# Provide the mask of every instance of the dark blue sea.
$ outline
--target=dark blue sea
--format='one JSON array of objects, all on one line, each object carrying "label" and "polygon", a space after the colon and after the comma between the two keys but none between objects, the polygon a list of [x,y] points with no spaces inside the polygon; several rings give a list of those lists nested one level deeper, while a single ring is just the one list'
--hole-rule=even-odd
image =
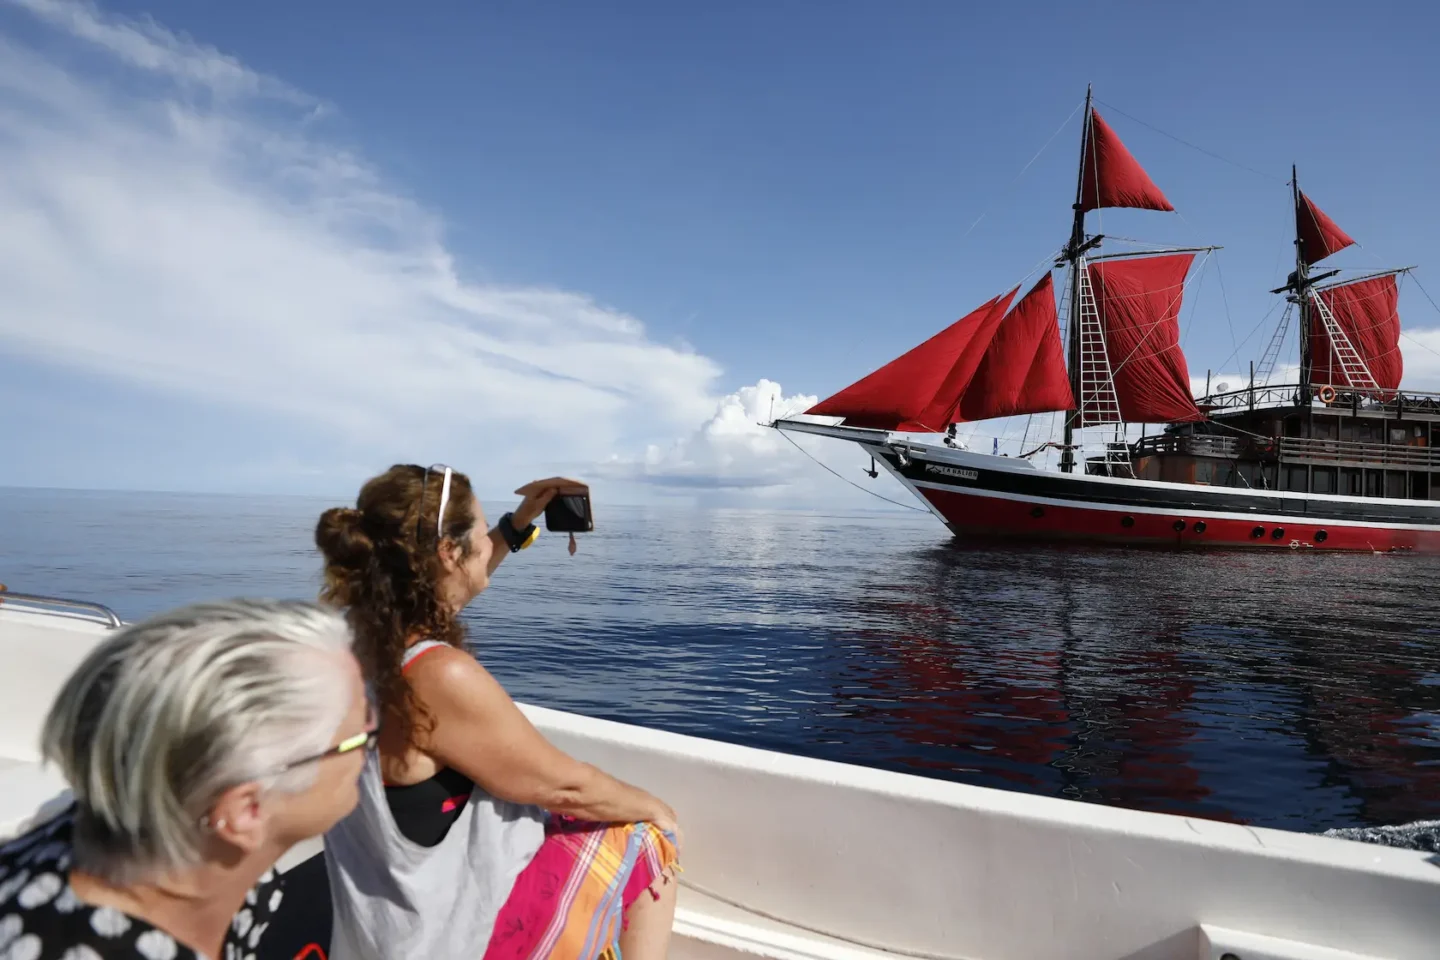
[{"label": "dark blue sea", "polygon": [[[777,750],[1010,790],[1304,831],[1440,819],[1440,559],[1409,556],[1186,554],[1079,549],[980,549],[961,547],[929,515],[598,507],[599,528],[568,557],[563,536],[544,534],[533,548],[508,560],[467,614],[475,653],[519,699],[580,713]],[[311,536],[315,518],[333,502],[314,499],[0,489],[0,580],[13,590],[99,600],[130,620],[188,601],[231,595],[315,597],[319,567]]]}]

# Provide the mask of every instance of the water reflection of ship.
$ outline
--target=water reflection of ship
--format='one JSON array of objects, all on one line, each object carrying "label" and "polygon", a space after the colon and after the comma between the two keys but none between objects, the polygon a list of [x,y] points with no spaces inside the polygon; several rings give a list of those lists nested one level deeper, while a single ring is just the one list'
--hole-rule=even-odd
[{"label": "water reflection of ship", "polygon": [[[1268,627],[1259,635],[1240,610],[1232,617],[1174,595],[1172,582],[1160,589],[1126,580],[1124,590],[1107,589],[1084,554],[1037,553],[1033,561],[1049,565],[1043,576],[1016,577],[1016,555],[963,552],[947,547],[915,555],[913,567],[865,595],[874,615],[858,632],[871,655],[898,668],[892,688],[847,703],[858,715],[885,714],[886,727],[918,750],[897,758],[898,764],[929,775],[1129,807],[1229,820],[1255,820],[1256,808],[1235,808],[1207,784],[1205,770],[1213,777],[1216,755],[1234,744],[1212,742],[1208,757],[1195,755],[1199,739],[1212,737],[1198,717],[1216,708],[1196,698],[1231,689],[1257,689],[1263,701],[1288,703],[1273,722],[1284,727],[1265,748],[1283,753],[1293,741],[1302,790],[1339,789],[1347,815],[1369,823],[1397,823],[1434,816],[1440,789],[1440,739],[1417,718],[1440,716],[1440,686],[1427,686],[1417,657],[1414,669],[1395,656],[1366,669],[1337,670],[1334,666],[1370,646],[1353,628],[1312,622],[1303,629]],[[1226,633],[1224,660],[1212,658],[1196,635],[1210,630]],[[1006,617],[971,617],[977,596],[998,605]],[[1246,793],[1242,770],[1236,768],[1221,794]],[[1114,627],[1133,620],[1140,609],[1147,619],[1141,630]]]},{"label": "water reflection of ship", "polygon": [[[1000,588],[1016,594],[1004,603],[1017,611],[1049,609],[1044,617],[977,624],[958,612],[960,603],[974,599],[979,556],[943,547],[918,556],[908,591],[877,591],[871,600],[884,626],[860,631],[879,653],[901,668],[901,686],[924,693],[924,699],[895,695],[885,703],[897,733],[923,749],[900,762],[929,774],[1130,807],[1221,817],[1225,812],[1203,803],[1208,793],[1183,748],[1191,728],[1183,715],[1196,687],[1166,649],[1126,652],[1127,663],[1108,671],[1105,651],[1093,650],[1074,625],[1094,610],[1078,604],[1068,577],[1032,578]],[[1013,555],[997,560],[1001,579],[1013,568]],[[959,581],[967,585],[963,597],[955,592]]]},{"label": "water reflection of ship", "polygon": [[1297,728],[1312,755],[1332,758],[1319,779],[1325,783],[1342,783],[1360,805],[1367,823],[1397,824],[1438,817],[1440,809],[1440,728],[1435,725],[1440,715],[1440,684],[1422,671],[1423,649],[1434,641],[1418,636],[1406,642],[1416,645],[1413,669],[1371,654],[1352,673],[1338,674],[1330,668],[1337,658],[1351,661],[1374,648],[1374,638],[1352,631],[1320,631],[1310,633],[1288,632],[1289,669],[1276,670],[1277,679],[1295,690],[1303,704]]}]

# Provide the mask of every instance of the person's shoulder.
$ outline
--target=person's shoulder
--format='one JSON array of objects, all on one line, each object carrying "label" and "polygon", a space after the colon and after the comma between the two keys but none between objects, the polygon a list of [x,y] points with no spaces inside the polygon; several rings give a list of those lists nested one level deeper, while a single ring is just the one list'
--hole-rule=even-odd
[{"label": "person's shoulder", "polygon": [[42,877],[59,877],[68,871],[71,859],[71,838],[73,827],[73,808],[68,808],[56,816],[35,826],[25,833],[0,844],[0,912],[13,907],[16,902],[33,898],[38,892],[33,883],[38,880],[41,888],[50,885],[51,881]]},{"label": "person's shoulder", "polygon": [[501,688],[486,669],[469,652],[448,646],[431,648],[418,657],[406,674],[413,687],[423,700],[432,704],[456,700],[464,701],[479,694],[492,694]]}]

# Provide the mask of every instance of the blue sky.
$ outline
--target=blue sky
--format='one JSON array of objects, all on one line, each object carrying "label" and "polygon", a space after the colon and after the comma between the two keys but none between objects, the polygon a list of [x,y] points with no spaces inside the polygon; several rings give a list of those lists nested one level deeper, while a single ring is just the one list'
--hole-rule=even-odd
[{"label": "blue sky", "polygon": [[[840,388],[1024,277],[1067,236],[1084,83],[1094,81],[1100,109],[1180,212],[1105,211],[1104,232],[1160,242],[1226,246],[1193,283],[1183,319],[1191,374],[1238,371],[1262,350],[1278,312],[1260,324],[1289,265],[1288,166],[1298,162],[1306,191],[1365,247],[1334,258],[1353,268],[1420,263],[1419,280],[1440,296],[1436,126],[1430,114],[1440,77],[1428,44],[1438,16],[1425,4],[1066,4],[778,2],[477,4],[129,2],[95,6],[51,0],[0,1],[0,160],[10,172],[0,194],[0,401],[10,411],[0,484],[337,493],[395,460],[448,461],[471,471],[490,494],[555,470],[595,478],[620,500],[670,496],[838,502],[852,494],[753,424],[776,396],[782,411]],[[1440,388],[1440,319],[1413,284],[1401,288],[1409,386]],[[1126,114],[1252,169],[1242,169],[1175,142]],[[857,455],[822,443],[816,453],[846,471]],[[1016,183],[1016,175],[1070,115],[1071,119]]]}]

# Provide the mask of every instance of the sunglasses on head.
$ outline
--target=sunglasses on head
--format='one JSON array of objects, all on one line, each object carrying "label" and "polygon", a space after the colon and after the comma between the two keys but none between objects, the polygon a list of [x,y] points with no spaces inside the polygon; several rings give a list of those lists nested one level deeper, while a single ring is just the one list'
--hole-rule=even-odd
[{"label": "sunglasses on head", "polygon": [[423,516],[423,507],[428,486],[428,480],[431,473],[443,471],[443,481],[441,487],[439,506],[437,512],[436,537],[437,546],[443,536],[443,528],[445,515],[451,491],[453,470],[450,466],[442,464],[433,464],[426,469],[422,483],[422,491],[417,516],[415,538],[418,547],[420,539]]}]

